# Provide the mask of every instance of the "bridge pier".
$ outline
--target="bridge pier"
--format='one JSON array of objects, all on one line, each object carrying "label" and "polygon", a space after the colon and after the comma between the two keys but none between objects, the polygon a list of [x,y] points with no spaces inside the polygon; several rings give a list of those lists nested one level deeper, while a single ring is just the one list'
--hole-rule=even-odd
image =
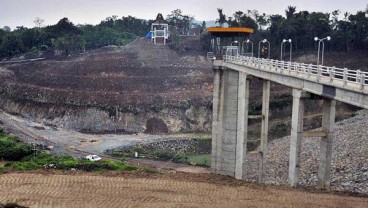
[{"label": "bridge pier", "polygon": [[215,68],[214,73],[213,111],[212,136],[212,151],[211,155],[212,161],[211,168],[213,173],[224,175],[228,175],[239,179],[243,178],[244,163],[245,159],[247,139],[248,114],[249,96],[249,82],[245,73],[227,69],[219,68]]},{"label": "bridge pier", "polygon": [[245,160],[247,148],[248,123],[249,101],[249,80],[247,80],[247,75],[243,72],[239,72],[239,78],[238,101],[238,106],[237,129],[237,133],[236,156],[236,160],[235,179],[243,179],[243,172],[245,169]]},{"label": "bridge pier", "polygon": [[330,177],[332,149],[332,144],[334,136],[335,112],[336,101],[327,98],[323,98],[322,130],[322,132],[306,132],[304,135],[303,129],[304,107],[304,100],[310,98],[310,94],[306,92],[297,89],[293,89],[293,102],[292,123],[290,143],[289,172],[289,184],[294,187],[298,186],[299,179],[300,161],[300,156],[301,142],[303,138],[303,135],[313,137],[321,137],[320,152],[319,168],[318,173],[318,187],[322,189],[330,189]]},{"label": "bridge pier", "polygon": [[223,72],[220,67],[216,67],[218,68],[214,68],[214,73],[213,96],[213,108],[212,133],[212,137],[211,166],[211,171],[214,173],[219,174],[221,157],[221,149],[222,140],[220,139],[222,135],[222,122],[223,100],[224,102],[223,95],[224,91],[223,90],[223,84],[222,80]]},{"label": "bridge pier", "polygon": [[292,93],[293,93],[292,113],[291,130],[289,161],[289,184],[292,186],[297,186],[299,181],[300,161],[300,157],[301,143],[303,136],[303,129],[304,107],[304,99],[309,97],[308,93],[298,89],[293,89]]},{"label": "bridge pier", "polygon": [[329,189],[330,187],[331,164],[332,148],[332,144],[334,136],[335,114],[336,104],[336,100],[324,99],[323,102],[322,128],[322,130],[327,136],[321,137],[320,152],[320,158],[318,176],[318,184],[319,188],[324,189]]},{"label": "bridge pier", "polygon": [[261,133],[260,152],[259,181],[259,183],[264,183],[266,162],[267,154],[268,136],[268,132],[269,108],[270,88],[270,81],[266,80],[263,80],[263,85],[262,106],[262,120]]}]

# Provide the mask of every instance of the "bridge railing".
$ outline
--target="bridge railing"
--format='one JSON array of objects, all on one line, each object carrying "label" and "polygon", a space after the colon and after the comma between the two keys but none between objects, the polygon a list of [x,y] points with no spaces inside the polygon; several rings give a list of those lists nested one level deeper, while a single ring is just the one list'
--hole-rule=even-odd
[{"label": "bridge railing", "polygon": [[352,70],[345,68],[330,67],[321,65],[306,64],[302,63],[283,61],[276,60],[270,59],[257,58],[246,56],[238,56],[224,55],[223,60],[226,62],[243,65],[251,66],[264,69],[268,67],[270,70],[274,70],[282,75],[284,73],[310,80],[320,82],[322,78],[326,82],[326,78],[330,84],[337,80],[342,81],[344,87],[348,85],[348,83],[354,83],[360,85],[360,90],[363,90],[368,83],[368,72],[364,72],[360,70]]}]

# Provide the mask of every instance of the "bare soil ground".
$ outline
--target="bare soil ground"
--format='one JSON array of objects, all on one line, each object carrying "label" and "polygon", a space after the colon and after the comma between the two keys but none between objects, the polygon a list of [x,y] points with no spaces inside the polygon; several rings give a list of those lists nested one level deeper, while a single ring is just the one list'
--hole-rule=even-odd
[{"label": "bare soil ground", "polygon": [[230,178],[212,175],[184,174],[176,174],[170,173],[147,176],[127,174],[111,176],[82,173],[73,175],[53,174],[45,173],[12,173],[0,175],[0,203],[4,203],[9,201],[32,207],[131,207],[258,207],[262,208],[269,207],[296,207],[301,208],[326,207],[347,208],[351,207],[358,208],[368,207],[368,198],[361,196],[353,196],[338,194],[311,192],[272,186],[262,186],[248,183],[240,182]]},{"label": "bare soil ground", "polygon": [[11,64],[0,67],[0,76],[2,92],[6,96],[30,102],[56,104],[64,104],[82,106],[92,106],[157,105],[161,105],[163,100],[167,103],[174,104],[187,99],[207,99],[211,98],[212,80],[212,72],[210,63],[202,56],[180,56],[166,46],[154,46],[149,40],[141,38],[124,47],[105,48],[64,60],[48,60],[37,62]]}]

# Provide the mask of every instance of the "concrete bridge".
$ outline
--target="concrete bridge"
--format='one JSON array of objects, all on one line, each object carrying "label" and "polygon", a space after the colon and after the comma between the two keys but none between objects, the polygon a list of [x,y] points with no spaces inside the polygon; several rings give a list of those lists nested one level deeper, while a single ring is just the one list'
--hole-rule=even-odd
[{"label": "concrete bridge", "polygon": [[[246,155],[248,119],[257,117],[262,119],[260,153],[261,157],[260,161],[259,182],[264,182],[265,169],[267,152],[270,82],[275,82],[292,88],[293,95],[292,118],[289,165],[289,184],[296,187],[298,183],[300,165],[299,161],[302,137],[321,137],[319,160],[318,183],[321,189],[330,189],[330,173],[332,146],[334,134],[336,100],[363,108],[368,108],[368,73],[357,70],[352,70],[322,66],[249,57],[225,55],[222,60],[213,60],[214,78],[213,107],[212,139],[212,163],[211,168],[214,173],[231,176],[243,180],[247,166],[246,162]],[[322,131],[303,132],[304,103],[305,99],[323,99]],[[263,79],[262,115],[254,116],[248,116],[249,98],[249,80],[254,77]]]}]

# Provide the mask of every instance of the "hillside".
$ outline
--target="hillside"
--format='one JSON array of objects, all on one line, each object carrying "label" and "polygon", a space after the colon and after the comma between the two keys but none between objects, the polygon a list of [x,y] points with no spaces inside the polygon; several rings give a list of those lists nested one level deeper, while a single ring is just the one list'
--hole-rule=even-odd
[{"label": "hillside", "polygon": [[[65,60],[50,60],[27,63],[11,64],[0,66],[0,75],[1,107],[7,111],[37,120],[47,119],[51,124],[77,130],[105,131],[119,130],[142,131],[147,119],[151,117],[165,118],[170,130],[191,129],[185,122],[185,117],[181,118],[185,112],[193,106],[199,106],[198,110],[205,108],[211,103],[212,90],[212,71],[210,63],[206,61],[204,56],[192,55],[180,55],[163,45],[154,46],[149,40],[141,38],[123,47],[107,47],[88,53],[69,58]],[[183,122],[175,126],[170,126],[169,114],[173,114],[173,122]],[[203,130],[208,128],[208,118],[205,114],[207,123],[199,127]],[[94,127],[104,121],[101,127]],[[90,118],[93,113],[94,118]]]},{"label": "hillside", "polygon": [[[148,39],[140,38],[123,47],[112,46],[103,48],[86,53],[60,60],[48,60],[0,65],[0,108],[10,113],[22,116],[28,119],[48,125],[89,133],[102,133],[117,132],[121,133],[136,132],[158,133],[175,132],[210,132],[212,111],[212,74],[211,63],[207,61],[204,55],[199,52],[200,38],[191,37],[186,39],[182,39],[179,46],[180,54],[170,49],[168,45],[153,45]],[[290,127],[288,121],[291,115],[291,89],[272,83],[270,114],[272,121],[270,127],[274,133],[273,138],[286,135]],[[364,69],[364,59],[357,55],[331,54],[326,52],[326,63],[331,66],[336,59],[336,66],[344,66],[354,69],[354,67]],[[250,89],[250,114],[259,114],[261,109],[262,83],[258,80],[253,80]],[[308,128],[313,128],[317,126],[312,124],[319,115],[321,108],[320,101],[308,101],[307,114],[311,121]],[[295,54],[295,61],[309,63],[315,61],[315,54]],[[338,119],[345,118],[350,115],[351,109],[344,105],[338,104]],[[257,123],[251,133],[256,137],[259,133]],[[252,125],[260,121],[252,121]]]}]

